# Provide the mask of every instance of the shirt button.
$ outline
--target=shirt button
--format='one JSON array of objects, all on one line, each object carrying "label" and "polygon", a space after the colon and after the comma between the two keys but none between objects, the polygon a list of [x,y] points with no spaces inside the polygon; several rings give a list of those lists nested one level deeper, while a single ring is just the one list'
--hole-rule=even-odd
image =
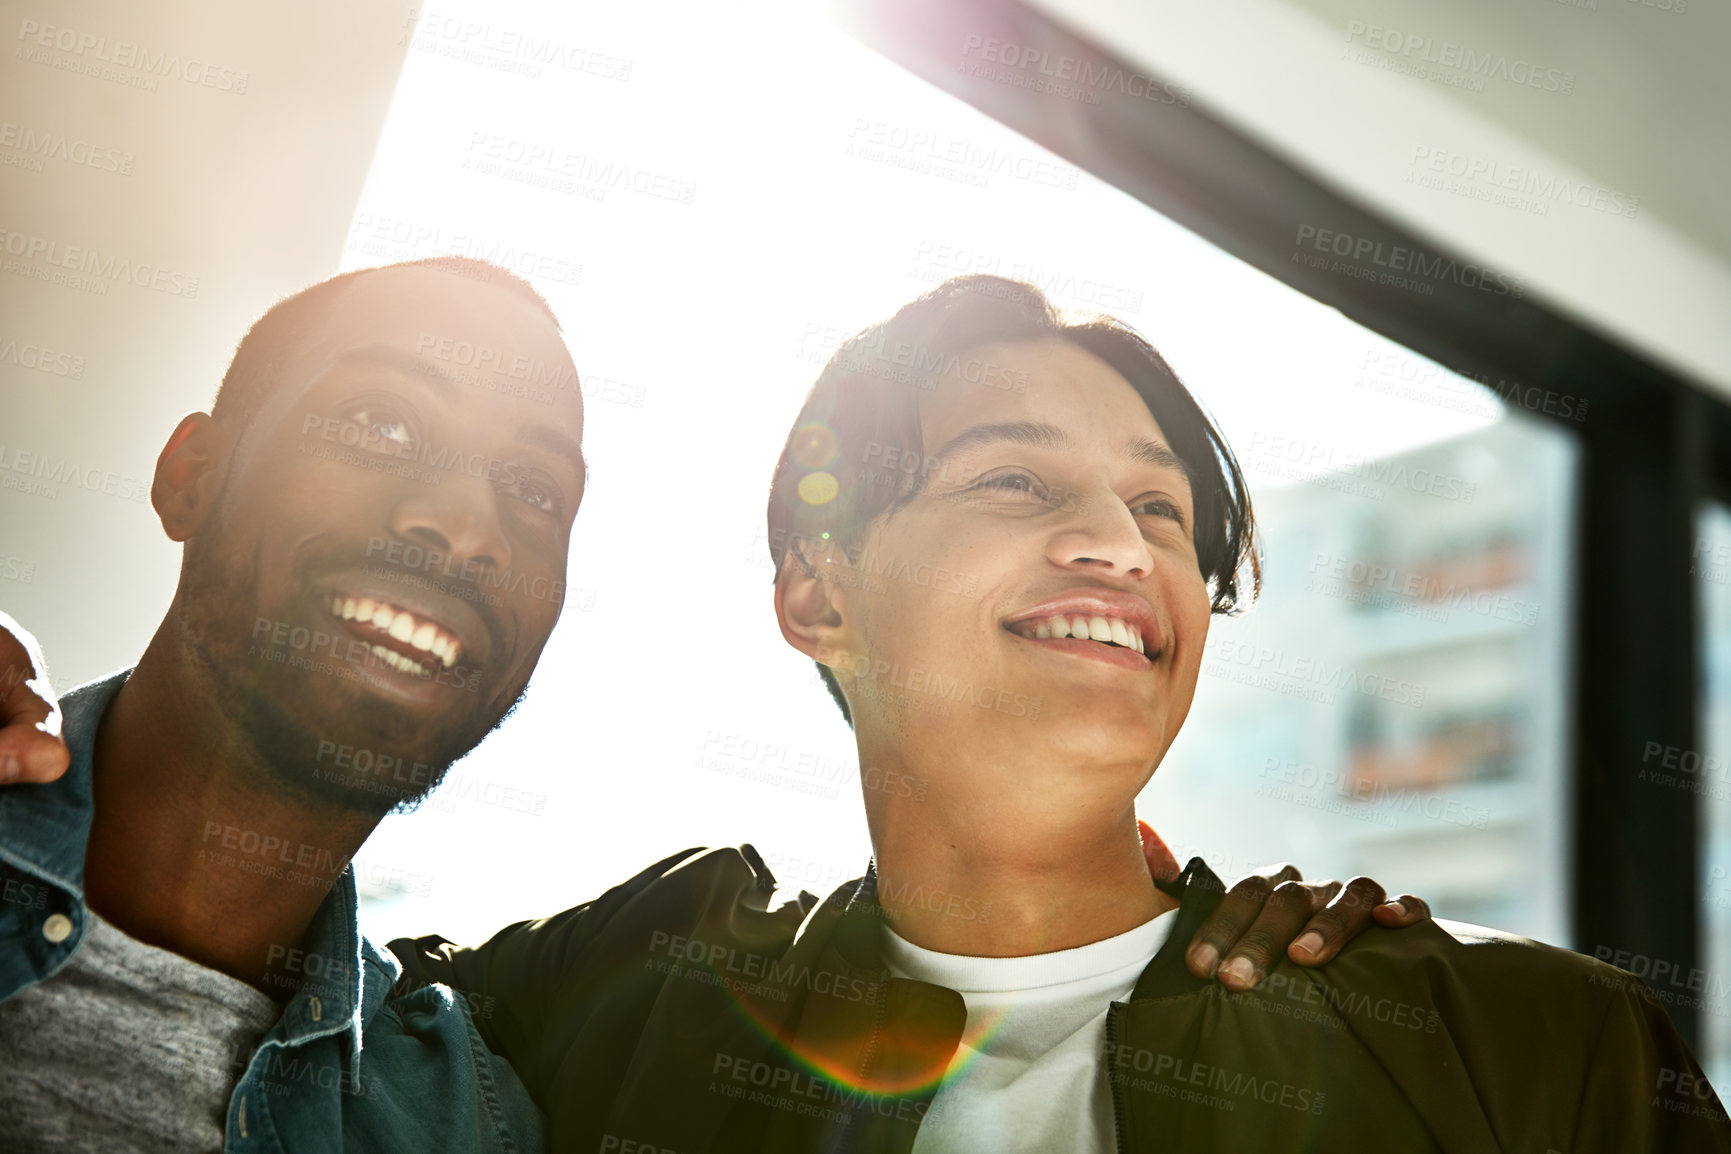
[{"label": "shirt button", "polygon": [[42,932],[45,939],[52,944],[58,944],[66,940],[72,932],[73,924],[70,918],[63,913],[56,913],[49,916],[43,923]]}]

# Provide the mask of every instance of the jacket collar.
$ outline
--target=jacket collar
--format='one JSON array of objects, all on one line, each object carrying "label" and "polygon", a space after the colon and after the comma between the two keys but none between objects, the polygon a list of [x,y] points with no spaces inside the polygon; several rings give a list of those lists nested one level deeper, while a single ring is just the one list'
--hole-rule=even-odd
[{"label": "jacket collar", "polygon": [[[1171,996],[1193,992],[1211,984],[1209,980],[1195,978],[1188,970],[1184,955],[1195,933],[1224,897],[1224,884],[1200,856],[1192,858],[1178,878],[1154,881],[1159,890],[1180,901],[1174,926],[1136,984],[1131,1000]],[[842,885],[809,917],[800,937],[815,930],[821,933],[824,921],[835,921],[830,944],[849,965],[865,971],[882,972],[886,969],[881,950],[884,916],[879,902],[875,860],[861,879]]]},{"label": "jacket collar", "polygon": [[[131,673],[130,667],[77,688],[62,697],[63,735],[71,756],[68,771],[53,783],[0,787],[0,861],[37,876],[65,891],[71,899],[75,949],[87,926],[83,881],[85,857],[93,818],[93,759],[98,729],[110,704]],[[358,920],[358,897],[351,863],[333,885],[309,926],[303,948],[318,957],[346,960],[342,971],[305,981],[265,1040],[293,1046],[318,1037],[346,1033],[352,1057],[360,1049],[363,1023],[381,1005],[398,972],[398,963],[361,936]]]},{"label": "jacket collar", "polygon": [[1182,873],[1175,879],[1166,880],[1156,879],[1157,888],[1180,901],[1175,923],[1161,948],[1145,969],[1132,992],[1132,1001],[1194,992],[1211,984],[1211,980],[1197,978],[1189,972],[1185,959],[1188,946],[1197,931],[1223,898],[1225,887],[1201,857],[1191,859]]}]

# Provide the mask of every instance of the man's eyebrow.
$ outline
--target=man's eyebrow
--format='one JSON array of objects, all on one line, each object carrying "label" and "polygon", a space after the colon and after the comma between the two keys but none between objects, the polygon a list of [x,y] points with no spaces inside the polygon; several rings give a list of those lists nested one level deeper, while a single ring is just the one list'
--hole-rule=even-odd
[{"label": "man's eyebrow", "polygon": [[[957,452],[996,443],[1013,443],[1043,448],[1062,449],[1068,447],[1069,441],[1063,430],[1051,424],[1039,422],[1013,422],[997,424],[984,424],[972,426],[952,438],[932,456],[941,460]],[[1191,471],[1187,463],[1162,442],[1150,439],[1139,439],[1128,443],[1127,454],[1132,460],[1160,469],[1176,471],[1188,479]]]},{"label": "man's eyebrow", "polygon": [[426,383],[446,401],[454,400],[458,394],[457,385],[444,370],[403,350],[385,345],[373,345],[350,351],[328,364],[320,375],[321,379],[341,367],[372,365],[392,370]]},{"label": "man's eyebrow", "polygon": [[1187,463],[1167,446],[1158,441],[1146,439],[1141,439],[1131,443],[1128,449],[1129,455],[1132,459],[1159,469],[1167,469],[1176,471],[1189,479],[1191,471]]},{"label": "man's eyebrow", "polygon": [[1043,448],[1061,449],[1068,446],[1068,439],[1063,430],[1053,425],[1035,422],[1012,422],[971,426],[952,438],[931,456],[940,460],[962,451],[990,444],[1005,442]]},{"label": "man's eyebrow", "polygon": [[525,443],[536,445],[569,461],[576,472],[587,482],[588,467],[580,445],[564,433],[545,425],[531,425],[523,428],[520,435]]}]

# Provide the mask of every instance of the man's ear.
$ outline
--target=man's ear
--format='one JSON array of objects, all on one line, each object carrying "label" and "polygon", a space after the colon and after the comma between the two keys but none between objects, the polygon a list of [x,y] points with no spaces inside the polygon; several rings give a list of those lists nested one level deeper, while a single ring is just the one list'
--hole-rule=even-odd
[{"label": "man's ear", "polygon": [[197,412],[184,417],[169,438],[157,460],[151,492],[152,505],[158,513],[166,535],[173,541],[184,542],[197,531],[209,514],[219,489],[226,458],[226,442],[222,429],[209,414]]},{"label": "man's ear", "polygon": [[825,664],[833,664],[827,658],[838,646],[845,624],[841,590],[836,582],[827,578],[826,570],[833,562],[822,556],[815,543],[801,540],[790,547],[778,572],[774,595],[777,618],[783,636],[796,650]]}]

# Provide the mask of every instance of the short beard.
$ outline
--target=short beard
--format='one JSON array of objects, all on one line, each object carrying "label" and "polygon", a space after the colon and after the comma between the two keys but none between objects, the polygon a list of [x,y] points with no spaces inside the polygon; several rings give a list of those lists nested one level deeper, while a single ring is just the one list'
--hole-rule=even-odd
[{"label": "short beard", "polygon": [[[378,819],[394,811],[411,812],[442,783],[451,766],[514,712],[524,693],[488,729],[467,740],[466,734],[429,749],[425,721],[388,702],[357,700],[343,718],[319,724],[299,714],[284,699],[283,689],[293,690],[293,679],[326,675],[249,658],[248,620],[227,620],[224,613],[243,615],[258,602],[257,562],[250,556],[217,557],[205,539],[194,538],[188,545],[175,607],[178,648],[199,683],[197,689],[213,700],[226,723],[224,756],[258,770],[277,792],[319,807]],[[363,751],[414,750],[410,777],[401,776],[403,758],[398,758],[398,773],[381,777],[319,761],[333,746]]]}]

